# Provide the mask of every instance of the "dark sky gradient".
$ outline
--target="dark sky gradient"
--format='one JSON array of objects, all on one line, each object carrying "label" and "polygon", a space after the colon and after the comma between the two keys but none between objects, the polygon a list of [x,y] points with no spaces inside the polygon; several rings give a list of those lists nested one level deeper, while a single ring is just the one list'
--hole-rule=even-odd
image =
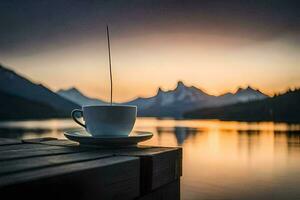
[{"label": "dark sky gradient", "polygon": [[61,44],[92,37],[98,37],[103,35],[103,26],[108,22],[113,28],[116,27],[115,36],[119,35],[125,37],[133,37],[140,34],[150,34],[154,32],[170,32],[177,31],[186,32],[196,31],[199,29],[204,30],[212,34],[225,34],[241,37],[246,37],[256,40],[267,40],[284,34],[288,34],[298,40],[300,27],[300,1],[282,0],[251,0],[229,1],[215,1],[207,0],[195,1],[179,0],[175,1],[165,0],[135,0],[127,1],[121,0],[117,1],[101,0],[28,0],[24,1],[16,0],[1,0],[0,7],[0,53],[13,53],[26,48],[31,51],[38,51],[42,48],[44,43],[55,43]]},{"label": "dark sky gradient", "polygon": [[137,96],[154,96],[159,86],[166,90],[174,88],[178,80],[182,80],[189,85],[193,85],[204,89],[209,93],[218,95],[228,91],[234,92],[237,87],[250,85],[258,88],[271,95],[292,88],[300,86],[300,11],[300,0],[194,0],[80,0],[0,0],[0,63],[11,68],[32,79],[41,82],[54,90],[75,86],[86,94],[92,96],[107,99],[109,92],[107,45],[104,25],[109,24],[111,33],[112,58],[116,101],[123,101],[131,99]]}]

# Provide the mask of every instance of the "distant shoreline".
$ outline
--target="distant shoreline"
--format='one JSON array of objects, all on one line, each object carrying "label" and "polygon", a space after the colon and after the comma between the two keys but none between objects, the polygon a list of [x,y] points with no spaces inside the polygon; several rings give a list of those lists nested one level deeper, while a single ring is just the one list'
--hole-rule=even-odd
[{"label": "distant shoreline", "polygon": [[[180,121],[197,120],[209,120],[213,121],[218,120],[216,121],[231,122],[238,122],[253,123],[257,123],[270,122],[279,123],[296,124],[300,124],[300,120],[252,120],[232,119],[228,119],[208,118],[178,118],[164,117],[144,116],[138,116],[138,118],[155,118],[161,120],[176,120]],[[72,120],[72,118],[70,117],[47,117],[43,118],[30,118],[6,119],[0,119],[0,122],[11,122],[30,121],[36,121],[55,120]]]}]

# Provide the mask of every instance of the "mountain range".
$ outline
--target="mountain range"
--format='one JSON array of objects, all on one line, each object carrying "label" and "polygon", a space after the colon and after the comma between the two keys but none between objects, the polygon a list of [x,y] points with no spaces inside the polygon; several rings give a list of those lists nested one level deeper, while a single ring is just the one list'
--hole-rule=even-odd
[{"label": "mountain range", "polygon": [[2,117],[0,118],[4,120],[13,119],[36,118],[63,117],[70,116],[71,110],[75,108],[79,108],[79,105],[64,98],[49,89],[41,84],[37,84],[9,69],[5,67],[0,65],[0,82],[1,110]]},{"label": "mountain range", "polygon": [[[195,118],[250,121],[285,121],[294,122],[300,121],[299,111],[300,94],[300,90],[291,91],[274,97],[270,97],[256,89],[249,86],[245,88],[239,88],[233,93],[227,93],[217,96],[211,95],[196,87],[185,85],[182,81],[178,81],[177,85],[174,89],[165,91],[160,88],[154,96],[146,98],[139,97],[131,101],[120,103],[124,105],[134,105],[138,106],[138,116],[185,118]],[[0,120],[23,119],[37,119],[46,118],[69,117],[72,109],[87,105],[104,105],[109,104],[102,100],[88,97],[84,94],[74,87],[66,90],[60,90],[56,93],[41,84],[36,83],[22,76],[11,70],[0,65]]]},{"label": "mountain range", "polygon": [[60,89],[62,90],[57,91],[57,95],[58,94],[64,98],[65,98],[77,104],[82,106],[85,105],[101,105],[106,104],[106,102],[95,98],[90,98],[84,95],[84,94],[74,87],[71,88],[66,90]]},{"label": "mountain range", "polygon": [[281,122],[300,123],[300,104],[299,106],[300,98],[300,89],[295,89],[297,90],[287,92],[267,99],[245,102],[229,105],[218,107],[205,108],[193,110],[186,113],[184,115],[185,118],[194,119],[215,119],[237,121],[274,121]]},{"label": "mountain range", "polygon": [[[299,105],[300,99],[300,90],[290,91],[280,95],[270,97],[256,89],[249,86],[245,88],[239,88],[233,93],[227,93],[217,96],[211,95],[196,87],[185,85],[182,81],[178,81],[177,85],[174,89],[165,91],[160,88],[154,96],[146,98],[139,97],[131,101],[119,103],[125,105],[134,105],[138,106],[138,116],[185,118],[196,118],[247,121],[277,121],[300,122],[300,109]],[[60,90],[56,93],[41,84],[36,83],[26,78],[7,68],[0,65],[0,120],[23,119],[35,119],[65,117],[70,116],[71,110],[86,105],[107,105],[108,103],[102,100],[88,97],[74,87],[66,90]]]},{"label": "mountain range", "polygon": [[[233,104],[241,102],[246,102],[268,98],[269,97],[258,90],[249,87],[244,88],[240,88],[234,93],[228,93],[218,96],[208,94],[202,90],[193,86],[186,86],[182,81],[178,81],[176,88],[172,90],[164,91],[160,88],[158,89],[157,94],[151,97],[147,98],[139,97],[131,101],[122,103],[128,105],[136,105],[138,108],[138,116],[165,117],[173,117],[178,118],[182,117],[182,114],[190,110],[201,108],[214,107]],[[58,94],[65,98],[66,98],[81,105],[90,105],[94,104],[98,105],[105,104],[107,103],[104,101],[95,99],[87,97],[81,93],[77,88],[71,88],[67,90],[59,90]]]}]

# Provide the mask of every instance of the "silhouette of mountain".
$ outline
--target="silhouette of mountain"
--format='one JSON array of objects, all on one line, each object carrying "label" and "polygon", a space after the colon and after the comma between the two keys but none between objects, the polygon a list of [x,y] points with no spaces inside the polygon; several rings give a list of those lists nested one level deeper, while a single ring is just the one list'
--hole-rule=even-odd
[{"label": "silhouette of mountain", "polygon": [[225,106],[210,108],[198,109],[185,113],[183,117],[187,118],[215,119],[226,120],[249,121],[271,121],[294,122],[300,122],[300,108],[299,104],[300,100],[300,89],[293,91],[289,91],[283,94],[270,98],[248,102],[234,104]]},{"label": "silhouette of mountain", "polygon": [[141,116],[169,117],[181,117],[184,112],[197,108],[215,107],[217,106],[233,104],[239,102],[244,102],[267,98],[268,96],[250,87],[244,88],[246,89],[239,88],[236,93],[227,93],[220,96],[216,96],[210,95],[206,93],[200,89],[193,86],[188,87],[180,80],[174,90],[164,91],[159,88],[157,93],[155,96],[148,98],[138,98],[132,101],[125,103],[131,105],[138,105],[138,115]]},{"label": "silhouette of mountain", "polygon": [[193,86],[189,87],[185,85],[182,81],[179,81],[175,89],[174,90],[164,91],[160,88],[155,96],[148,98],[138,98],[132,101],[125,103],[131,105],[138,105],[138,116],[146,116],[167,117],[180,117],[182,112],[192,108],[195,106],[199,106],[201,102],[206,102],[215,97],[207,94],[201,90]]},{"label": "silhouette of mountain", "polygon": [[269,97],[258,90],[252,88],[252,87],[249,86],[245,88],[238,88],[238,90],[234,93],[226,93],[222,95],[218,96],[218,99],[215,105],[211,106],[212,107],[227,105],[233,104],[241,102],[246,102],[268,98]]},{"label": "silhouette of mountain", "polygon": [[[157,94],[152,97],[147,98],[143,98],[139,97],[131,101],[122,103],[128,105],[136,105],[138,108],[138,116],[168,117],[180,118],[184,112],[197,108],[215,107],[218,106],[250,101],[267,98],[268,96],[262,93],[258,90],[248,87],[244,89],[240,88],[234,93],[227,93],[223,95],[217,96],[210,95],[206,93],[200,89],[193,86],[186,86],[182,81],[178,81],[176,88],[172,90],[164,91],[160,88],[158,89]],[[98,99],[90,98],[86,96],[76,88],[71,88],[66,90],[59,90],[57,93],[63,97],[80,105],[101,105],[107,102]]]},{"label": "silhouette of mountain", "polygon": [[88,97],[83,94],[77,89],[73,87],[66,90],[62,90],[62,89],[56,93],[63,97],[77,104],[82,106],[87,105],[101,105],[107,103],[98,99]]},{"label": "silhouette of mountain", "polygon": [[[64,98],[53,92],[41,84],[36,84],[25,78],[19,75],[13,71],[4,67],[0,65],[0,91],[7,94],[34,102],[36,102],[51,107],[58,112],[68,117],[72,109],[80,107],[78,105]],[[53,115],[49,113],[49,115]]]},{"label": "silhouette of mountain", "polygon": [[52,107],[48,105],[23,98],[0,91],[0,98],[3,106],[1,106],[0,113],[0,120],[8,120],[29,119],[51,118],[63,117],[67,116],[63,113],[56,110]]}]

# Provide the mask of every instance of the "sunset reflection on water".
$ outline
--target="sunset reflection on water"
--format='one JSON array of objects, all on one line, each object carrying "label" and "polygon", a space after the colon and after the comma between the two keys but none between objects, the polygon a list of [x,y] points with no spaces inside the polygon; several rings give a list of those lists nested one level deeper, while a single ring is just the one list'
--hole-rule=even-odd
[{"label": "sunset reflection on water", "polygon": [[[173,120],[169,119],[163,120],[152,118],[138,118],[134,129],[139,130],[150,131],[154,133],[154,137],[150,140],[143,143],[145,145],[168,146],[183,146],[183,175],[181,183],[182,193],[182,199],[286,199],[287,195],[291,199],[300,199],[300,191],[297,190],[300,183],[300,125],[291,125],[283,123],[264,122],[260,123],[230,122],[225,122],[214,120]],[[46,120],[44,121],[36,121],[4,122],[0,123],[0,137],[34,138],[35,137],[51,137],[64,138],[62,131],[77,127],[71,120]]]}]

